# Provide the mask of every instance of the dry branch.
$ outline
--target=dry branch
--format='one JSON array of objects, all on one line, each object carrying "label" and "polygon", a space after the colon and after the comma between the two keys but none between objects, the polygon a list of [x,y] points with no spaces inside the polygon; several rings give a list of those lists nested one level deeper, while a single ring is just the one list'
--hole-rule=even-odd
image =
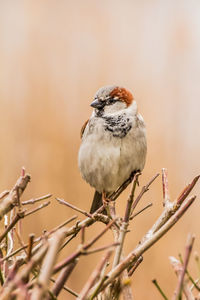
[{"label": "dry branch", "polygon": [[[187,197],[197,182],[199,178],[199,176],[198,176],[194,178],[194,180],[188,185],[187,185],[181,193],[179,197],[173,202],[168,201],[166,202],[165,203],[164,209],[157,221],[156,221],[152,227],[145,236],[144,239],[148,238],[148,236],[150,236],[153,234],[167,222],[172,216],[180,207]],[[167,173],[165,173],[165,179],[164,177],[161,179],[166,180]],[[163,185],[165,184],[163,181]]]},{"label": "dry branch", "polygon": [[56,296],[57,297],[62,289],[63,289],[64,285],[66,282],[68,278],[71,274],[73,270],[78,262],[78,260],[76,259],[64,268],[61,271],[52,289],[52,294]]},{"label": "dry branch", "polygon": [[81,209],[76,207],[76,206],[73,205],[67,202],[62,199],[56,198],[57,201],[61,204],[68,206],[68,207],[73,209],[74,210],[81,213],[86,216],[91,218],[92,216],[92,215]]},{"label": "dry branch", "polygon": [[49,239],[49,248],[47,253],[43,261],[38,278],[32,293],[31,298],[31,299],[35,299],[39,300],[45,298],[43,297],[47,297],[48,291],[48,286],[53,270],[54,265],[59,251],[60,246],[64,238],[64,231],[65,230],[61,229],[53,235],[51,239]]},{"label": "dry branch", "polygon": [[162,170],[162,176],[163,192],[163,206],[166,207],[164,206],[169,206],[170,202],[170,198],[168,184],[168,180],[167,171],[164,167]]},{"label": "dry branch", "polygon": [[79,295],[78,300],[84,300],[87,295],[89,291],[92,287],[96,281],[96,280],[100,279],[102,270],[107,263],[112,253],[112,250],[108,250],[99,263],[95,269],[92,273]]},{"label": "dry branch", "polygon": [[39,249],[38,253],[35,254],[32,258],[27,264],[24,269],[18,272],[13,279],[13,280],[8,283],[8,285],[6,285],[0,294],[0,298],[1,300],[5,300],[10,299],[10,296],[13,290],[19,286],[23,281],[23,280],[27,278],[33,268],[42,260],[46,253],[48,248],[47,244],[44,245],[44,246]]},{"label": "dry branch", "polygon": [[38,202],[49,198],[52,197],[52,194],[48,194],[37,198],[33,198],[31,199],[26,201],[22,201],[21,204],[24,205],[34,204]]},{"label": "dry branch", "polygon": [[[158,230],[155,233],[144,238],[140,244],[126,257],[112,270],[107,274],[107,277],[102,286],[100,290],[102,290],[110,284],[131,264],[132,264],[137,261],[140,256],[145,252],[154,244],[172,227],[182,216],[185,212],[190,206],[192,204],[196,197],[194,196],[185,201],[182,205],[170,219]],[[92,290],[91,293],[92,295]]]},{"label": "dry branch", "polygon": [[194,236],[189,235],[186,247],[185,254],[184,263],[181,271],[180,274],[177,287],[174,293],[172,300],[179,300],[181,298],[181,294],[183,287],[183,282],[185,274],[189,260],[193,245],[194,241]]},{"label": "dry branch", "polygon": [[2,201],[0,203],[0,220],[2,219],[4,215],[10,211],[15,206],[19,205],[19,197],[21,196],[27,185],[30,180],[30,175],[26,174],[28,175],[20,176],[15,185],[6,197],[4,197]]},{"label": "dry branch", "polygon": [[16,224],[21,218],[24,218],[25,211],[19,211],[16,215],[12,222],[11,222],[4,232],[0,237],[0,244],[1,242],[4,238],[5,238],[8,233]]},{"label": "dry branch", "polygon": [[81,255],[85,255],[87,254],[87,250],[102,236],[106,233],[111,226],[115,223],[115,220],[114,220],[111,222],[98,234],[87,243],[82,245],[79,245],[77,250],[71,255],[65,259],[57,265],[55,266],[54,271],[53,273],[55,274],[67,265],[76,259]]},{"label": "dry branch", "polygon": [[[159,240],[182,216],[194,201],[196,196],[187,197],[200,177],[195,177],[191,183],[185,187],[176,200],[171,203],[169,194],[167,170],[162,168],[163,206],[163,211],[151,228],[128,255],[124,254],[125,239],[131,221],[153,204],[148,204],[142,209],[135,213],[135,208],[145,193],[149,190],[150,186],[158,176],[158,173],[146,184],[136,196],[139,173],[134,174],[113,193],[109,196],[110,202],[107,207],[108,215],[101,214],[106,207],[101,207],[92,215],[86,211],[75,206],[61,199],[56,198],[59,203],[86,216],[86,218],[78,221],[69,228],[65,225],[75,220],[76,216],[72,217],[56,227],[36,238],[30,233],[28,243],[24,244],[20,228],[23,223],[22,218],[34,215],[39,210],[49,205],[49,201],[27,211],[22,209],[22,205],[32,205],[46,199],[51,198],[51,194],[21,202],[20,198],[31,177],[25,173],[25,169],[22,169],[22,174],[13,188],[0,194],[0,220],[5,219],[5,230],[0,236],[0,299],[52,299],[56,300],[62,290],[75,296],[80,300],[105,299],[118,299],[121,292],[125,300],[133,299],[130,283],[130,278],[143,260],[143,254]],[[64,285],[83,255],[87,255],[89,262],[90,254],[105,250],[103,257],[86,281],[79,294]],[[188,243],[183,264],[180,263],[179,279],[173,298],[178,300],[183,290],[187,300],[194,299],[190,288],[184,279],[186,273],[190,280],[195,283],[187,271],[187,267],[194,239],[191,238]],[[115,210],[115,200],[133,180],[123,219],[117,216]],[[59,252],[75,238],[79,233],[81,234],[77,248],[64,259],[56,263]],[[101,222],[105,227],[87,242],[87,227],[91,226],[97,222]],[[91,247],[111,229],[115,239],[105,246]],[[18,240],[22,247],[14,248],[15,240]],[[112,262],[109,273],[106,268],[108,262]],[[50,277],[55,273],[59,273],[56,280]],[[25,251],[19,257],[15,256],[21,251]],[[111,260],[111,252],[114,252],[114,258]],[[54,286],[50,287],[50,282],[54,282]],[[21,225],[15,228],[16,224]],[[157,281],[153,283],[158,285]]]}]

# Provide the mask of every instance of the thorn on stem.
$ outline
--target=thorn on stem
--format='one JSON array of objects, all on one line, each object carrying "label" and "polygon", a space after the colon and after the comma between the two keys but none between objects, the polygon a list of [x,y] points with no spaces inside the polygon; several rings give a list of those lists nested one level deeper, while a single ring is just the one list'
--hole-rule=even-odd
[{"label": "thorn on stem", "polygon": [[21,170],[21,176],[24,177],[25,175],[25,167],[23,166]]}]

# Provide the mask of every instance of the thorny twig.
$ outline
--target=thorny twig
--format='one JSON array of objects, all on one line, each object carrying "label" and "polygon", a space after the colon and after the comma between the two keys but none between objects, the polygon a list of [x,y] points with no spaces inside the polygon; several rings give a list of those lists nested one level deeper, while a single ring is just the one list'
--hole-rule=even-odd
[{"label": "thorny twig", "polygon": [[147,209],[153,205],[154,204],[150,203],[143,208],[137,212],[131,215],[130,220],[134,219],[134,218]]},{"label": "thorny twig", "polygon": [[[193,285],[197,290],[198,291],[200,292],[200,288],[190,274],[188,270],[189,269],[186,269],[186,273],[188,277],[188,278],[191,282]],[[181,254],[179,254],[179,259],[181,264],[183,265],[184,264]]]},{"label": "thorny twig", "polygon": [[[175,290],[172,297],[172,300],[180,300],[182,299],[182,295],[184,292],[185,298],[183,299],[192,300],[199,299],[199,295],[196,297],[192,292],[192,287],[189,287],[188,282],[189,284],[189,280],[193,283],[197,290],[198,291],[199,291],[199,287],[197,285],[197,281],[195,282],[189,273],[187,269],[187,268],[194,242],[194,235],[189,234],[187,240],[185,251],[185,256],[183,261],[181,255],[179,255],[180,260],[179,260],[172,256],[169,257],[170,261],[171,264],[178,278],[178,282]],[[161,288],[158,284],[156,280],[151,281],[153,282],[164,299],[168,299]],[[185,274],[189,275],[188,276],[188,278],[184,279]]]},{"label": "thorny twig", "polygon": [[9,225],[4,232],[0,237],[0,242],[5,238],[7,234],[16,224],[21,218],[24,218],[24,215],[25,211],[22,211],[18,212],[12,222],[12,223],[9,224]]},{"label": "thorny twig", "polygon": [[35,299],[39,300],[43,298],[46,294],[47,296],[47,289],[49,281],[50,278],[53,272],[54,264],[55,264],[58,253],[59,248],[64,238],[64,230],[60,229],[49,241],[48,251],[43,261],[37,281],[37,283],[33,289],[31,299]]},{"label": "thorny twig", "polygon": [[135,174],[130,194],[128,198],[126,209],[123,221],[120,227],[120,230],[118,234],[119,238],[118,236],[117,242],[120,244],[116,248],[113,264],[113,269],[119,263],[121,256],[125,235],[127,232],[127,227],[128,229],[130,215],[133,202],[136,185],[138,181],[138,177],[140,174],[141,173],[136,173],[138,174]]},{"label": "thorny twig", "polygon": [[134,202],[133,207],[132,205],[131,216],[138,203],[144,194],[145,193],[149,190],[150,185],[154,182],[159,175],[159,173],[157,173],[145,186],[143,186],[141,191],[140,194],[139,194]]},{"label": "thorny twig", "polygon": [[[11,253],[0,259],[0,264],[7,260],[8,260],[13,256],[14,256],[25,249],[29,246],[29,243],[28,243],[23,246],[17,249]],[[77,216],[73,216],[55,228],[50,231],[47,235],[50,236],[55,232],[66,225],[71,222],[77,218]],[[42,237],[39,237],[34,240],[34,243],[40,242],[42,239]]]},{"label": "thorny twig", "polygon": [[20,285],[24,278],[27,278],[28,274],[30,274],[31,270],[42,260],[46,253],[48,248],[48,245],[45,245],[39,249],[38,253],[34,256],[32,258],[27,264],[24,269],[23,269],[16,274],[12,281],[11,280],[2,291],[2,292],[0,295],[1,300],[9,299],[9,297],[12,291],[19,285]]},{"label": "thorny twig", "polygon": [[[169,256],[170,262],[175,272],[175,273],[179,279],[180,281],[180,277],[183,270],[183,266],[182,266],[181,262],[174,257],[170,256],[170,258]],[[183,286],[181,293],[182,296],[182,291],[185,295],[186,299],[190,300],[194,300],[195,299],[190,297],[192,296],[189,296],[189,291],[190,289],[188,284],[188,280],[184,280]],[[173,296],[174,298],[174,295]]]},{"label": "thorny twig", "polygon": [[[10,240],[12,247],[8,246],[4,247],[5,251],[0,251],[0,268],[5,262],[5,266],[0,271],[0,282],[2,286],[0,290],[0,299],[9,299],[20,296],[20,299],[56,299],[63,289],[74,295],[79,299],[92,299],[99,296],[104,298],[110,295],[112,299],[118,299],[121,291],[125,300],[132,299],[132,293],[130,287],[130,277],[143,260],[142,255],[166,233],[181,217],[193,202],[195,200],[195,196],[186,199],[199,178],[198,176],[185,188],[174,202],[170,201],[168,186],[167,169],[162,169],[163,201],[164,208],[161,215],[137,246],[127,255],[122,254],[125,242],[125,237],[128,230],[129,223],[136,216],[152,205],[150,203],[136,213],[133,211],[144,194],[148,191],[150,186],[158,176],[158,173],[142,188],[139,194],[135,198],[136,189],[140,173],[135,173],[112,194],[108,197],[112,202],[112,220],[107,216],[101,213],[104,209],[104,205],[100,208],[92,215],[85,211],[61,199],[57,198],[58,202],[67,206],[87,217],[77,222],[69,228],[65,227],[69,222],[74,220],[77,216],[74,216],[50,231],[45,233],[36,239],[33,234],[29,235],[29,242],[25,245],[20,231],[14,230],[12,235],[11,232],[19,220],[30,215],[34,215],[36,212],[49,204],[49,202],[44,203],[33,209],[26,211],[22,209],[21,205],[31,205],[43,200],[50,198],[51,194],[21,202],[20,198],[31,177],[25,173],[25,169],[23,168],[20,177],[15,185],[10,191],[6,191],[0,194],[0,220],[8,213],[12,210],[12,215],[0,237],[0,243],[7,245],[4,241]],[[82,255],[86,255],[98,252],[99,251],[107,251],[102,259],[87,280],[79,295],[64,285]],[[127,203],[123,219],[116,216],[114,201],[133,180],[131,191]],[[76,250],[69,255],[63,260],[56,262],[58,254],[81,231],[81,241]],[[185,260],[177,288],[177,294],[180,294],[182,285],[185,294],[188,299],[192,299],[191,292],[183,279],[186,272],[187,274],[187,265],[191,248],[187,248]],[[93,249],[90,247],[105,234],[111,228],[114,234],[114,241],[105,246],[99,246]],[[86,238],[87,228],[97,222],[101,222],[107,226],[97,234],[88,242]],[[113,249],[115,253],[112,267],[110,271],[106,274],[106,267]],[[23,246],[13,252],[14,235],[15,235]],[[18,258],[15,258],[16,254],[23,250],[27,251]],[[52,274],[60,272],[56,280],[51,278]],[[54,286],[50,289],[49,282],[54,280]],[[9,220],[8,216],[4,220]],[[14,210],[15,206],[19,208]]]},{"label": "thorny twig", "polygon": [[61,204],[68,206],[70,208],[71,208],[76,211],[81,213],[86,216],[91,218],[92,215],[81,209],[76,207],[76,206],[73,205],[67,202],[62,199],[56,198],[57,201]]},{"label": "thorny twig", "polygon": [[175,291],[172,299],[175,300],[180,300],[181,298],[181,294],[183,286],[183,282],[185,274],[189,260],[193,245],[194,241],[194,236],[189,235],[188,238],[188,239],[185,252],[185,256],[183,265],[182,270],[179,277],[178,284]]},{"label": "thorny twig", "polygon": [[163,211],[157,220],[153,225],[152,227],[145,236],[144,239],[146,239],[153,234],[163,226],[173,215],[181,206],[189,194],[192,189],[195,185],[199,178],[199,176],[196,176],[193,181],[188,185],[184,189],[181,193],[179,197],[172,202],[166,202]]},{"label": "thorny twig", "polygon": [[130,268],[129,272],[128,270],[128,275],[129,277],[133,275],[133,274],[140,264],[141,262],[142,264],[143,258],[141,255],[133,266],[134,267]]},{"label": "thorny twig", "polygon": [[54,274],[61,270],[61,269],[67,265],[75,259],[77,258],[82,254],[87,254],[87,252],[86,252],[99,238],[103,236],[108,229],[115,223],[115,220],[114,220],[111,222],[98,234],[87,243],[83,245],[79,245],[78,249],[72,255],[68,257],[57,265],[55,267],[53,272]]},{"label": "thorny twig", "polygon": [[22,205],[25,205],[34,204],[38,202],[49,198],[52,197],[52,194],[48,194],[37,198],[33,198],[29,200],[21,202]]},{"label": "thorny twig", "polygon": [[40,205],[32,210],[28,211],[25,213],[25,217],[35,213],[36,212],[42,209],[50,204],[50,201],[46,202]]},{"label": "thorny twig", "polygon": [[6,197],[4,197],[2,201],[0,203],[0,220],[2,219],[4,215],[10,211],[13,207],[18,205],[18,197],[20,197],[25,189],[27,185],[30,180],[30,175],[26,174],[28,175],[20,176],[15,185]]},{"label": "thorny twig", "polygon": [[[78,293],[71,289],[65,285],[64,284],[61,288],[64,290],[68,292],[72,295],[76,297],[78,297]],[[51,282],[56,283],[56,280],[52,278],[50,280]],[[71,264],[69,264],[66,268],[66,269],[70,267],[72,263],[72,266],[73,264],[72,262]],[[63,274],[65,269],[65,268],[59,273],[62,273]],[[64,278],[62,278],[62,279],[64,283]],[[70,271],[69,276],[71,273]],[[61,276],[65,277],[63,275]],[[53,292],[52,293],[53,295]]]},{"label": "thorny twig", "polygon": [[78,262],[78,260],[76,259],[64,268],[61,271],[57,279],[56,280],[54,285],[51,291],[53,292],[51,293],[57,297],[64,286],[67,280],[71,274],[73,270]]},{"label": "thorny twig", "polygon": [[94,284],[100,277],[101,272],[105,265],[108,261],[112,253],[112,250],[108,250],[99,263],[95,269],[92,273],[88,280],[81,291],[79,295],[78,300],[84,300],[88,293],[90,289]]},{"label": "thorny twig", "polygon": [[130,265],[128,264],[132,264],[137,261],[137,259],[162,237],[182,216],[189,207],[192,204],[196,197],[194,196],[185,201],[182,205],[180,209],[158,230],[152,235],[147,238],[143,239],[141,243],[122,260],[116,267],[107,274],[107,278],[102,285],[100,290],[102,290],[110,284]]},{"label": "thorny twig", "polygon": [[162,176],[163,192],[163,205],[164,207],[169,205],[170,201],[169,191],[168,186],[168,182],[167,171],[164,167],[162,170]]},{"label": "thorny twig", "polygon": [[29,237],[28,247],[27,252],[27,260],[28,262],[31,258],[32,253],[32,249],[34,241],[34,236],[35,238],[34,234],[30,234]]}]

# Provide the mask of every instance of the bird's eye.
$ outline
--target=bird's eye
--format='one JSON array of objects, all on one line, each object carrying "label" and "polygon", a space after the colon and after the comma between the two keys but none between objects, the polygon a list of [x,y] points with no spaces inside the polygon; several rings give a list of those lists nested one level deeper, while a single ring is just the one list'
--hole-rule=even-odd
[{"label": "bird's eye", "polygon": [[107,101],[107,105],[110,105],[116,102],[117,100],[113,98],[109,98]]}]

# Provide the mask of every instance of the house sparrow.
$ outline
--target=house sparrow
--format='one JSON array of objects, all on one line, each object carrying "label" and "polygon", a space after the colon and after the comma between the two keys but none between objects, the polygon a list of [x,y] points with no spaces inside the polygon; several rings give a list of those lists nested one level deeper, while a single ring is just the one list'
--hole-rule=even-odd
[{"label": "house sparrow", "polygon": [[102,204],[102,193],[107,196],[113,192],[127,180],[133,172],[143,170],[145,162],[147,149],[145,126],[142,116],[138,114],[136,101],[134,99],[131,92],[122,87],[113,85],[103,87],[98,90],[91,105],[94,109],[90,118],[83,126],[81,132],[82,141],[79,152],[78,159],[79,166],[83,179],[96,189],[90,213],[94,213]]}]

